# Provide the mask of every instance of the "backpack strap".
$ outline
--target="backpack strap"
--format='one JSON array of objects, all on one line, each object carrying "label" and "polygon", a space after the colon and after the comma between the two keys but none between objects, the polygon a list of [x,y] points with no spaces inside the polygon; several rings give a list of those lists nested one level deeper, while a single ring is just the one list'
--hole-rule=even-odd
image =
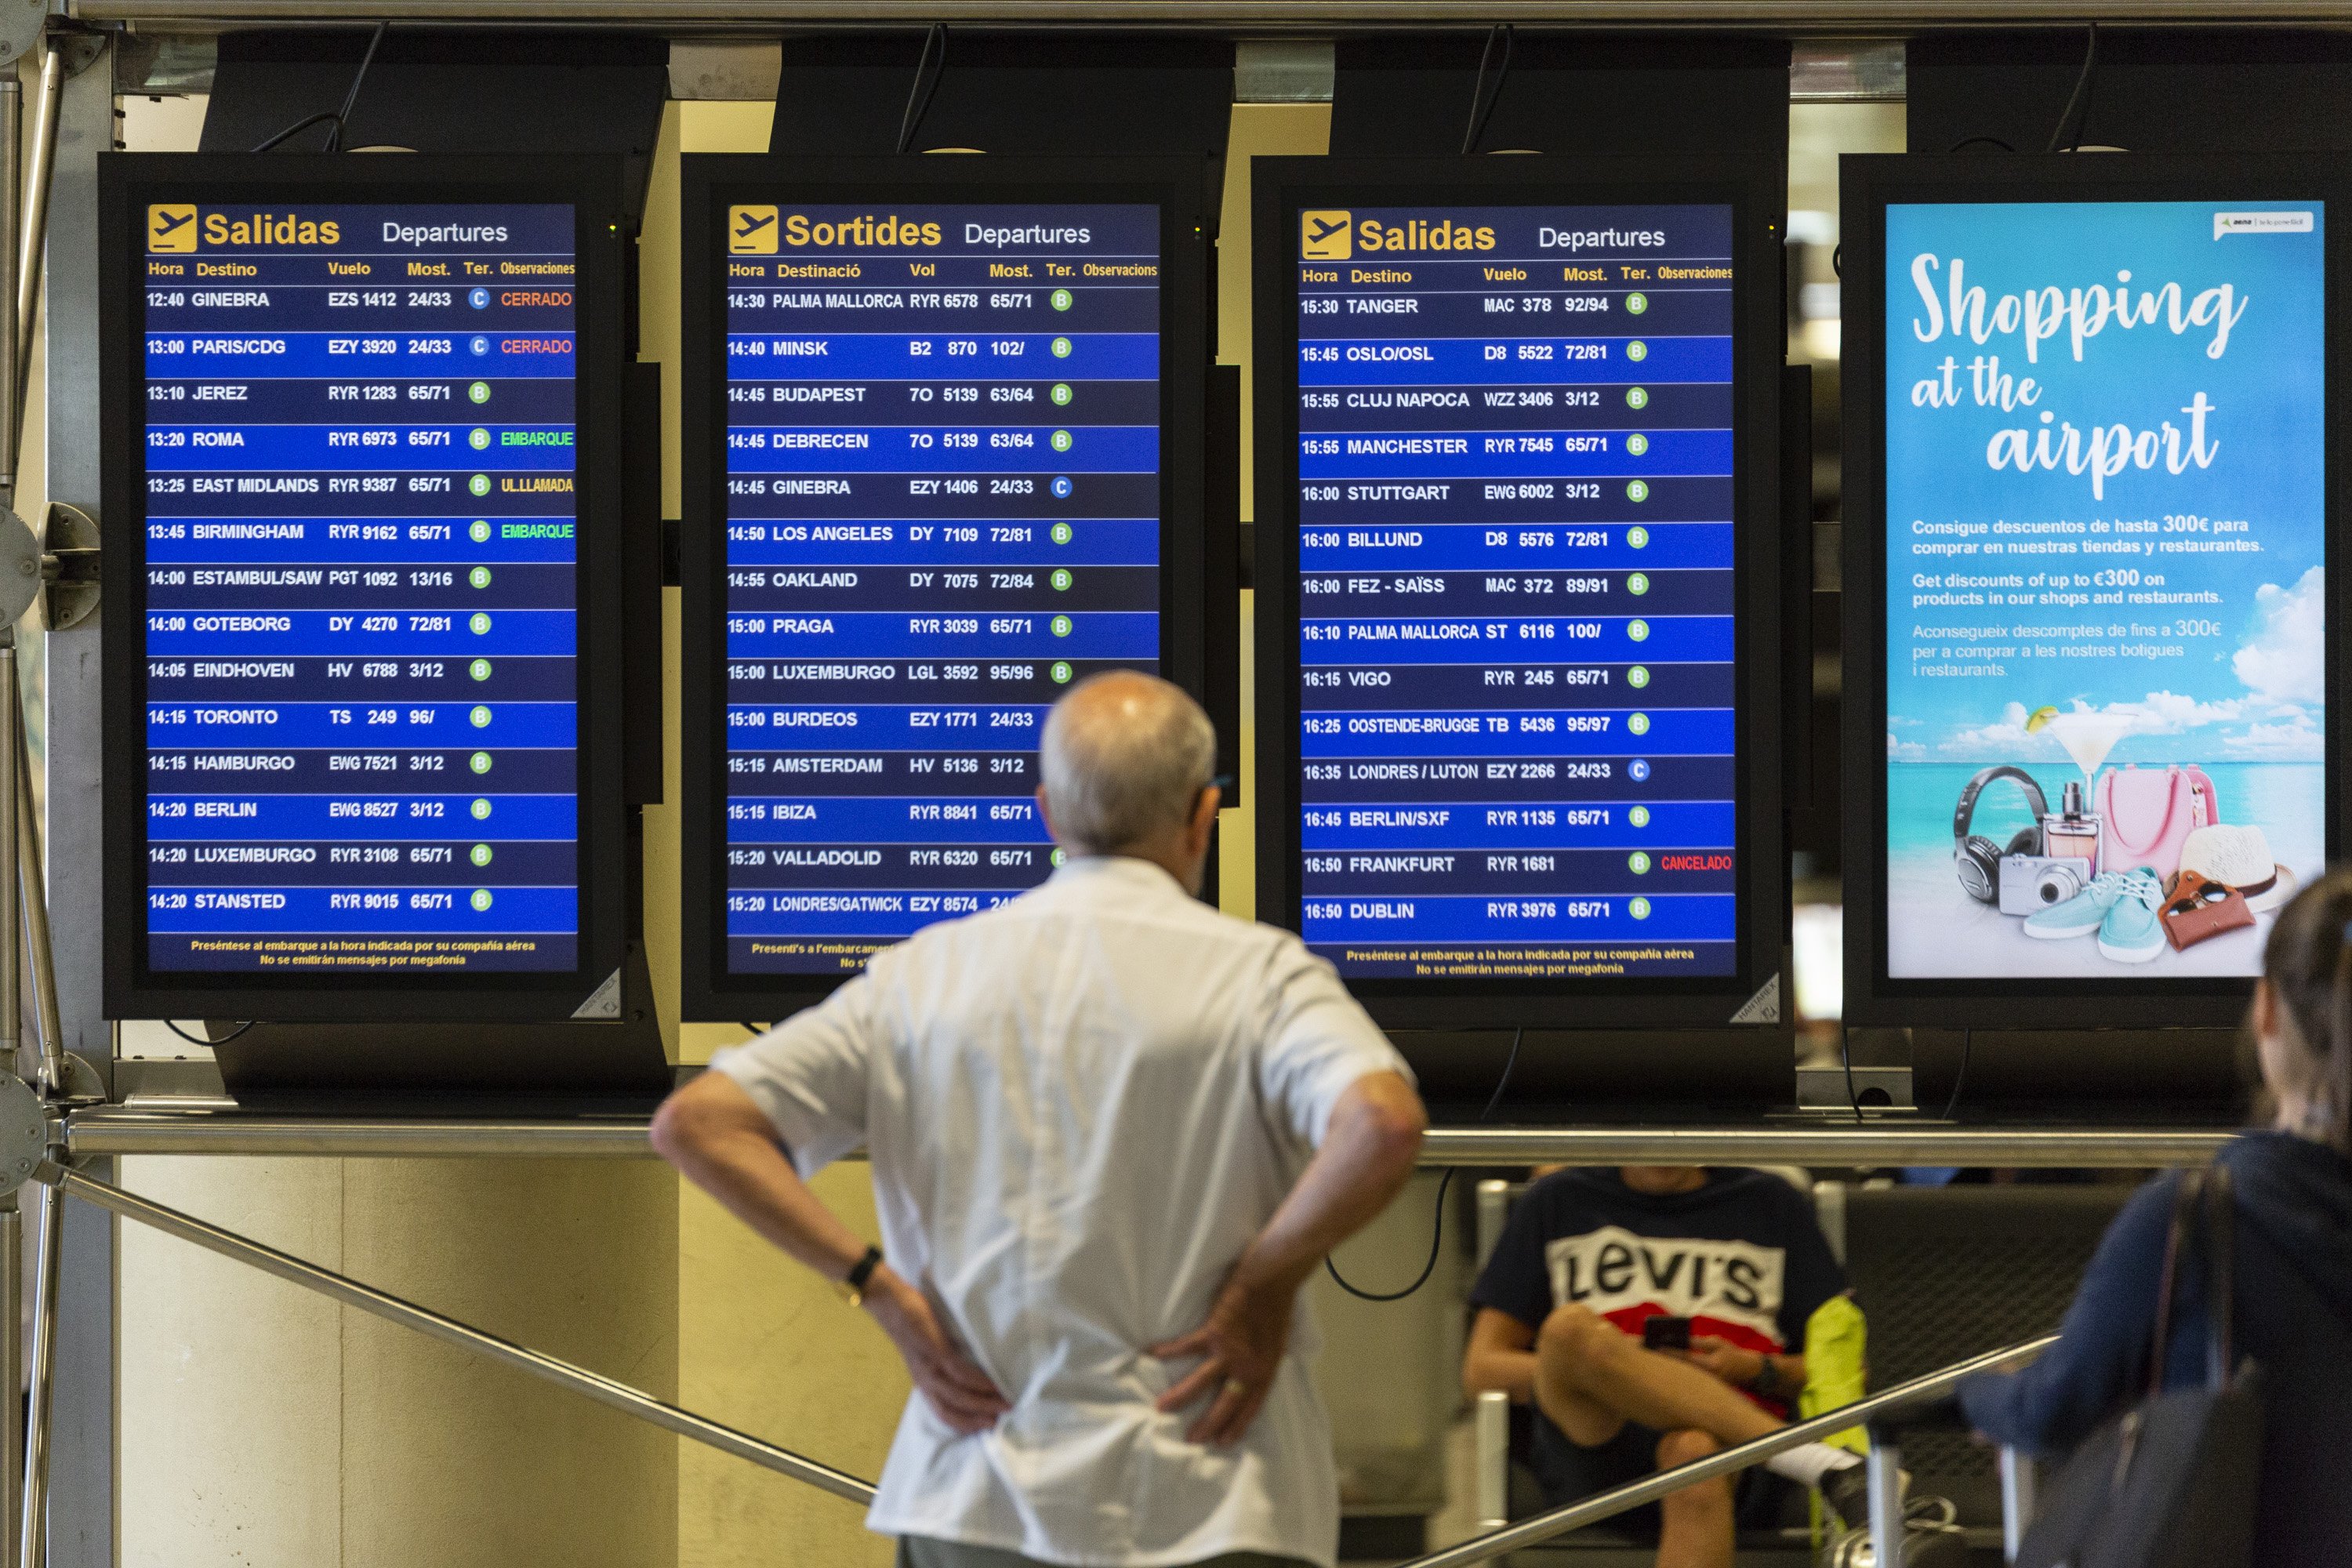
[{"label": "backpack strap", "polygon": [[2207,1367],[2208,1389],[2218,1393],[2228,1387],[2234,1366],[2234,1286],[2233,1274],[2234,1208],[2231,1175],[2226,1166],[2215,1165],[2205,1185],[2205,1274],[2209,1326]]},{"label": "backpack strap", "polygon": [[2177,1187],[2162,1264],[2149,1357],[2147,1394],[2152,1398],[2162,1393],[2172,1321],[2173,1305],[2184,1243],[2195,1220],[2203,1186],[2201,1173],[2192,1171],[2182,1173]]}]

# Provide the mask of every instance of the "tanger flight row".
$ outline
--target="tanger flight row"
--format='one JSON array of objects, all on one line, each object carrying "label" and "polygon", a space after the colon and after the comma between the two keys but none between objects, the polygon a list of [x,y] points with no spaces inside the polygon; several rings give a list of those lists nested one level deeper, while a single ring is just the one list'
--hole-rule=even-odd
[{"label": "tanger flight row", "polygon": [[[1060,861],[1034,803],[1042,719],[1069,684],[1112,667],[1155,670],[1202,697],[1234,756],[1254,721],[1253,819],[1258,916],[1297,930],[1388,1023],[1785,1027],[1787,754],[1808,718],[1809,409],[1785,392],[1784,194],[1773,163],[1721,157],[1255,162],[1255,690],[1240,692],[1240,400],[1214,362],[1215,165],[1160,160],[687,158],[677,362],[639,363],[640,274],[618,166],[595,160],[114,155],[103,174],[107,989],[115,1016],[563,1018],[618,969],[641,924],[639,808],[661,794],[663,579],[680,585],[684,1014],[770,1019],[819,998],[893,941],[1021,895]],[[1850,1019],[1991,1024],[2218,1021],[2242,1003],[2273,910],[2344,845],[2326,525],[2347,471],[2328,303],[2338,162],[2128,157],[1849,158],[1843,216],[1844,758],[1810,790],[1844,818]],[[682,522],[664,546],[659,373],[680,395]]]}]

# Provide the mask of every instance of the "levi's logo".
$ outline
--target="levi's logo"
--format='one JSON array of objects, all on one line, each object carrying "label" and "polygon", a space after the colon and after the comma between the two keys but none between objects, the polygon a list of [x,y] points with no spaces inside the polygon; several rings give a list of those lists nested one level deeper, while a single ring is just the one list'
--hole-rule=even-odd
[{"label": "levi's logo", "polygon": [[1740,1241],[1643,1237],[1613,1226],[1586,1234],[1556,1239],[1545,1248],[1555,1305],[1579,1305],[1601,1315],[1649,1304],[1672,1316],[1712,1318],[1748,1325],[1778,1341],[1777,1315],[1784,1294],[1785,1252]]}]

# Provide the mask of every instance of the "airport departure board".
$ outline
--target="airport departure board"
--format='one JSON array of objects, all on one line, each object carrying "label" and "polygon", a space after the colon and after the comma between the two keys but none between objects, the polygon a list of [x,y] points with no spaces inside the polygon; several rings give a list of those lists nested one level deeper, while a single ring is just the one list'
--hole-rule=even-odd
[{"label": "airport departure board", "polygon": [[296,188],[257,199],[134,199],[136,373],[117,384],[137,483],[143,793],[139,962],[151,977],[208,976],[249,983],[574,975],[585,968],[583,465],[580,210],[569,201],[374,198],[364,192]]},{"label": "airport departure board", "polygon": [[1738,323],[1742,283],[1732,202],[1386,200],[1375,189],[1358,199],[1296,206],[1283,231],[1293,519],[1285,524],[1296,731],[1288,754],[1297,930],[1351,982],[1447,986],[1727,979],[1740,973],[1743,779]]},{"label": "airport departure board", "polygon": [[712,841],[722,972],[791,986],[829,985],[927,924],[993,907],[1042,882],[1059,860],[1035,802],[1038,739],[1048,707],[1073,682],[1111,667],[1162,669],[1163,543],[1170,520],[1163,441],[1170,217],[1159,200],[995,199],[981,190],[936,200],[753,192],[711,205],[712,342],[724,344],[719,510],[723,578],[714,647],[724,706],[717,751],[723,836]]}]

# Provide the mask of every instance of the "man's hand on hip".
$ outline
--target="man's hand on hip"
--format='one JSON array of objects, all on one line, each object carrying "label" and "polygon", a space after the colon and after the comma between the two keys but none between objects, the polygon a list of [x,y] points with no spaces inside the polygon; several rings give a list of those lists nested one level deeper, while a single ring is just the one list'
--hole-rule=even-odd
[{"label": "man's hand on hip", "polygon": [[915,1286],[885,1268],[877,1271],[864,1304],[898,1351],[917,1388],[939,1417],[957,1432],[969,1435],[992,1428],[1010,1404],[987,1374],[952,1342],[928,1298]]},{"label": "man's hand on hip", "polygon": [[1289,1336],[1296,1289],[1276,1284],[1245,1285],[1236,1279],[1224,1286],[1201,1329],[1151,1348],[1148,1353],[1166,1361],[1202,1357],[1202,1363],[1159,1399],[1157,1409],[1171,1414],[1213,1394],[1213,1401],[1186,1433],[1189,1441],[1221,1446],[1240,1442],[1255,1419],[1280,1369]]}]

